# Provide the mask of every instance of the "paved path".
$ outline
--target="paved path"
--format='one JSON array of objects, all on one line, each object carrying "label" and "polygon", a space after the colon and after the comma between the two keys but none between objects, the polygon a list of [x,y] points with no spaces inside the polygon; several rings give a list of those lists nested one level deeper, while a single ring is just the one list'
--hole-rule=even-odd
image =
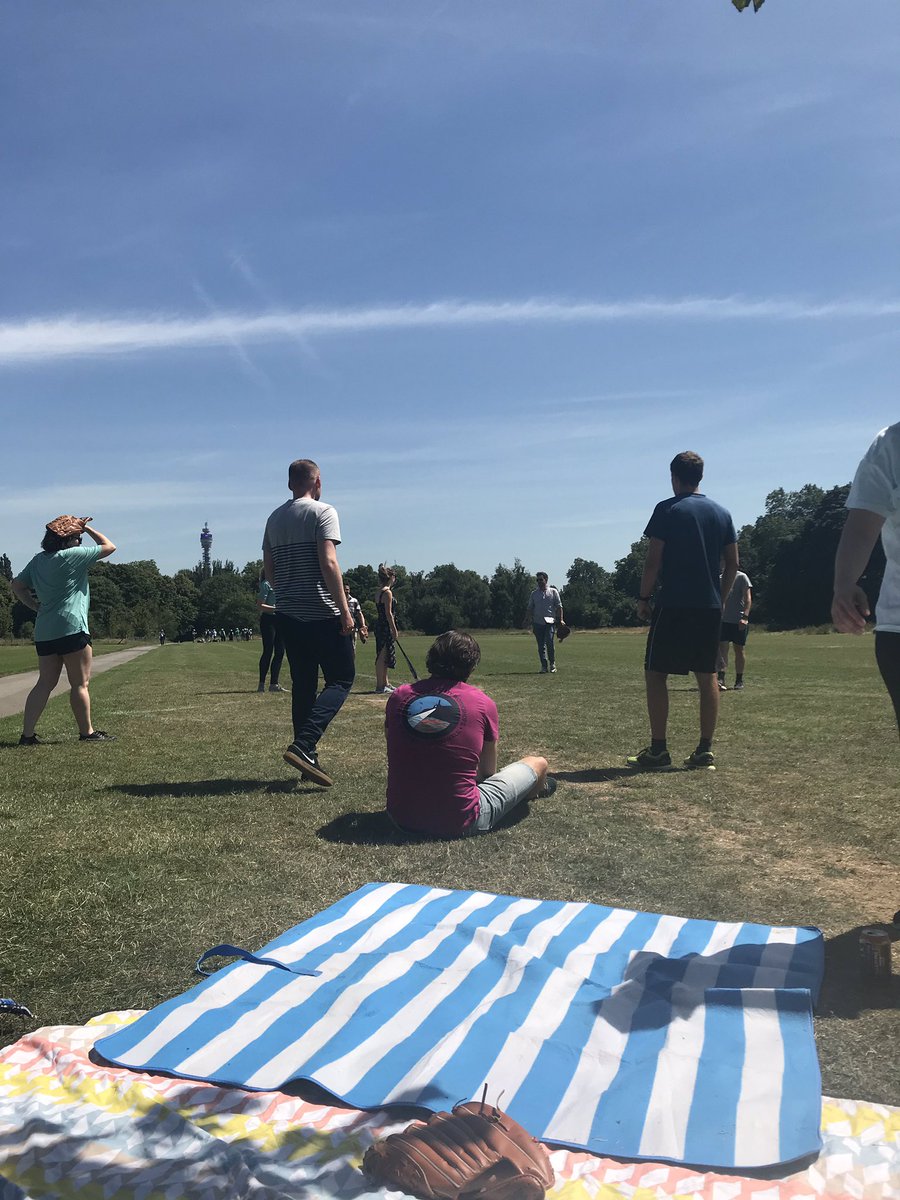
[{"label": "paved path", "polygon": [[[0,677],[0,717],[10,716],[23,711],[27,696],[38,678],[37,670]],[[92,677],[127,662],[155,648],[154,646],[143,646],[93,657]],[[52,693],[52,697],[69,692],[69,687],[64,668],[60,681]]]}]

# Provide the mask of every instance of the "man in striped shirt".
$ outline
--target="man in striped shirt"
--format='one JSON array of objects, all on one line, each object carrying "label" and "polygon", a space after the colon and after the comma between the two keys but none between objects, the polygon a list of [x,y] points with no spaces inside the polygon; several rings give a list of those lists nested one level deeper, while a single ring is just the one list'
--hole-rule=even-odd
[{"label": "man in striped shirt", "polygon": [[[334,781],[318,763],[317,744],[347,698],[356,673],[351,636],[355,626],[346,599],[335,547],[341,541],[338,514],[332,506],[321,502],[321,477],[316,462],[299,458],[289,466],[288,486],[293,498],[275,510],[267,520],[263,544],[265,576],[278,596],[276,619],[291,669],[293,741],[284,754],[284,760],[302,772],[302,777],[326,788]],[[325,685],[317,695],[320,666]]]}]

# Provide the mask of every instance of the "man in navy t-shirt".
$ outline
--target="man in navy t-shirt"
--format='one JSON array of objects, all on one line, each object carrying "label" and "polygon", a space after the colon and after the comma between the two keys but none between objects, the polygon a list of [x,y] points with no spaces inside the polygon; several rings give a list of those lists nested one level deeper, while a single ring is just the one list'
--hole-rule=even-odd
[{"label": "man in navy t-shirt", "polygon": [[[696,674],[700,696],[700,740],[697,748],[685,761],[686,767],[714,767],[711,746],[717,720],[719,695],[716,672],[723,598],[729,594],[738,566],[737,542],[732,518],[726,509],[698,492],[704,465],[701,456],[689,451],[677,454],[670,465],[673,496],[657,505],[645,530],[650,542],[643,573],[637,610],[640,619],[651,622],[645,657],[645,675],[652,744],[626,760],[630,766],[645,769],[664,769],[672,766],[666,740],[668,712],[667,674]],[[660,588],[652,611],[650,601],[657,583]],[[726,565],[720,579],[720,560]]]}]

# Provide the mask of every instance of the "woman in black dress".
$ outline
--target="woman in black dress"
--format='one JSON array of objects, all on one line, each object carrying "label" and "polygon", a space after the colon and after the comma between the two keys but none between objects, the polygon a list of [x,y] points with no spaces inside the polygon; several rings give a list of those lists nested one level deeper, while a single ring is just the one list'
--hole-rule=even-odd
[{"label": "woman in black dress", "polygon": [[394,612],[394,605],[392,588],[396,580],[395,572],[387,564],[381,563],[378,568],[379,588],[376,598],[376,604],[378,616],[375,627],[376,653],[376,693],[381,694],[389,693],[394,690],[388,680],[388,670],[396,667],[395,642],[398,636]]}]

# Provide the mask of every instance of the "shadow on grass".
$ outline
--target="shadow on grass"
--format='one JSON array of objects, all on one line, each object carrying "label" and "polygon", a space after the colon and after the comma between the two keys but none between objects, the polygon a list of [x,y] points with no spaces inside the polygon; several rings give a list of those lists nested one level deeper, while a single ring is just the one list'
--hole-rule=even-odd
[{"label": "shadow on grass", "polygon": [[[900,977],[893,974],[886,985],[877,985],[862,978],[860,968],[859,933],[864,926],[859,926],[827,939],[825,945],[825,974],[815,1014],[821,1018],[856,1018],[866,1011],[900,1009]],[[900,940],[900,931],[882,925],[895,940]]]},{"label": "shadow on grass", "polygon": [[562,782],[581,784],[608,782],[627,777],[636,777],[643,773],[635,769],[627,767],[593,768],[570,772],[551,770],[553,777]]},{"label": "shadow on grass", "polygon": [[[446,840],[462,840],[457,838],[442,839],[436,836],[402,830],[393,823],[385,810],[370,812],[351,812],[342,814],[321,827],[317,832],[317,837],[330,842],[354,845],[387,845],[418,844]],[[497,828],[501,829],[513,827],[528,816],[529,802],[521,802]]]},{"label": "shadow on grass", "polygon": [[297,790],[298,779],[277,780],[220,779],[178,782],[173,781],[143,784],[123,784],[110,786],[106,790],[144,798],[163,797],[198,797],[234,795],[262,791],[269,793],[291,793]]}]

